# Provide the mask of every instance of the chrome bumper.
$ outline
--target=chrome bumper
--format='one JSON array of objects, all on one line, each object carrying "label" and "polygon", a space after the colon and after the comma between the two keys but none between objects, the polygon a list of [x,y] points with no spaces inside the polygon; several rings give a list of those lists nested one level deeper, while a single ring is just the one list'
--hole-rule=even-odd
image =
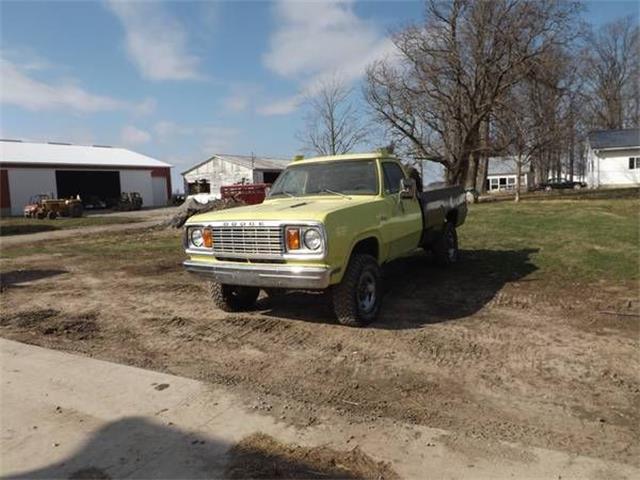
[{"label": "chrome bumper", "polygon": [[330,269],[326,267],[315,267],[283,265],[275,265],[247,264],[227,262],[208,263],[188,260],[183,263],[188,272],[204,276],[219,283],[245,286],[251,286],[267,288],[308,289],[323,289],[329,287],[330,277]]}]

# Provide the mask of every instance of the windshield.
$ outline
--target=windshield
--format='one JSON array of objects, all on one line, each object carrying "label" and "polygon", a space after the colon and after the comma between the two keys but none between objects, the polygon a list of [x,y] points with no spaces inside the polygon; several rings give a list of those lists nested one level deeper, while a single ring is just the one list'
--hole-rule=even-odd
[{"label": "windshield", "polygon": [[286,169],[273,185],[270,196],[336,195],[374,195],[378,193],[378,186],[376,165],[374,160],[340,161],[291,166]]}]

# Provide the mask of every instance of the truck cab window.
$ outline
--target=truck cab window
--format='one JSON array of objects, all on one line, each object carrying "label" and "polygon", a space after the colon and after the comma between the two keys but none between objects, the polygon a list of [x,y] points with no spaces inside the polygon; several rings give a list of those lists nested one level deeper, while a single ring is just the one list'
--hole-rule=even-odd
[{"label": "truck cab window", "polygon": [[398,164],[390,162],[386,162],[382,164],[384,179],[384,186],[385,194],[394,194],[399,192],[400,186],[400,181],[404,178],[404,172]]}]

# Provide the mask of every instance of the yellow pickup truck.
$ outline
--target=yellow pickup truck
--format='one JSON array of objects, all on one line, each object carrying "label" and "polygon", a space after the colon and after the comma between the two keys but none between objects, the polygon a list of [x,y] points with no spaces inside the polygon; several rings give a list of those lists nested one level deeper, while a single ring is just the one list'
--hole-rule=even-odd
[{"label": "yellow pickup truck", "polygon": [[400,160],[383,153],[371,153],[302,159],[292,162],[278,178],[264,203],[192,216],[185,226],[184,246],[189,259],[184,262],[185,268],[210,280],[210,292],[215,305],[225,311],[238,311],[249,308],[255,303],[261,288],[272,296],[285,289],[308,290],[329,290],[338,322],[350,326],[363,326],[374,320],[379,312],[382,298],[382,265],[422,248],[431,250],[437,263],[445,265],[455,262],[458,257],[457,227],[466,219],[467,208],[463,190],[459,186],[426,192],[418,192],[414,181],[408,177]]}]

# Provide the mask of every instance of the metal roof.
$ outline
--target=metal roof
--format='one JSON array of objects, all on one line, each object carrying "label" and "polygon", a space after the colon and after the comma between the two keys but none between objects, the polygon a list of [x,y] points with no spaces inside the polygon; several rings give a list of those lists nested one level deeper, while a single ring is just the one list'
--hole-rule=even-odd
[{"label": "metal roof", "polygon": [[7,163],[30,165],[32,164],[58,166],[57,165],[111,167],[168,168],[170,164],[155,159],[123,148],[106,146],[89,146],[65,144],[59,142],[43,143],[35,143],[10,140],[0,140],[0,162]]},{"label": "metal roof", "polygon": [[594,131],[589,134],[589,143],[592,149],[598,150],[611,149],[618,149],[632,147],[640,147],[640,128],[636,128],[632,129],[608,130]]},{"label": "metal roof", "polygon": [[[490,157],[488,163],[487,175],[515,175],[517,172],[517,163],[514,157],[508,156],[503,157]],[[522,168],[524,174],[527,169],[526,166]]]},{"label": "metal roof", "polygon": [[197,164],[182,172],[181,174],[184,175],[216,158],[250,169],[267,170],[282,170],[292,161],[288,159],[259,156],[233,155],[226,154],[214,154],[208,159]]}]

